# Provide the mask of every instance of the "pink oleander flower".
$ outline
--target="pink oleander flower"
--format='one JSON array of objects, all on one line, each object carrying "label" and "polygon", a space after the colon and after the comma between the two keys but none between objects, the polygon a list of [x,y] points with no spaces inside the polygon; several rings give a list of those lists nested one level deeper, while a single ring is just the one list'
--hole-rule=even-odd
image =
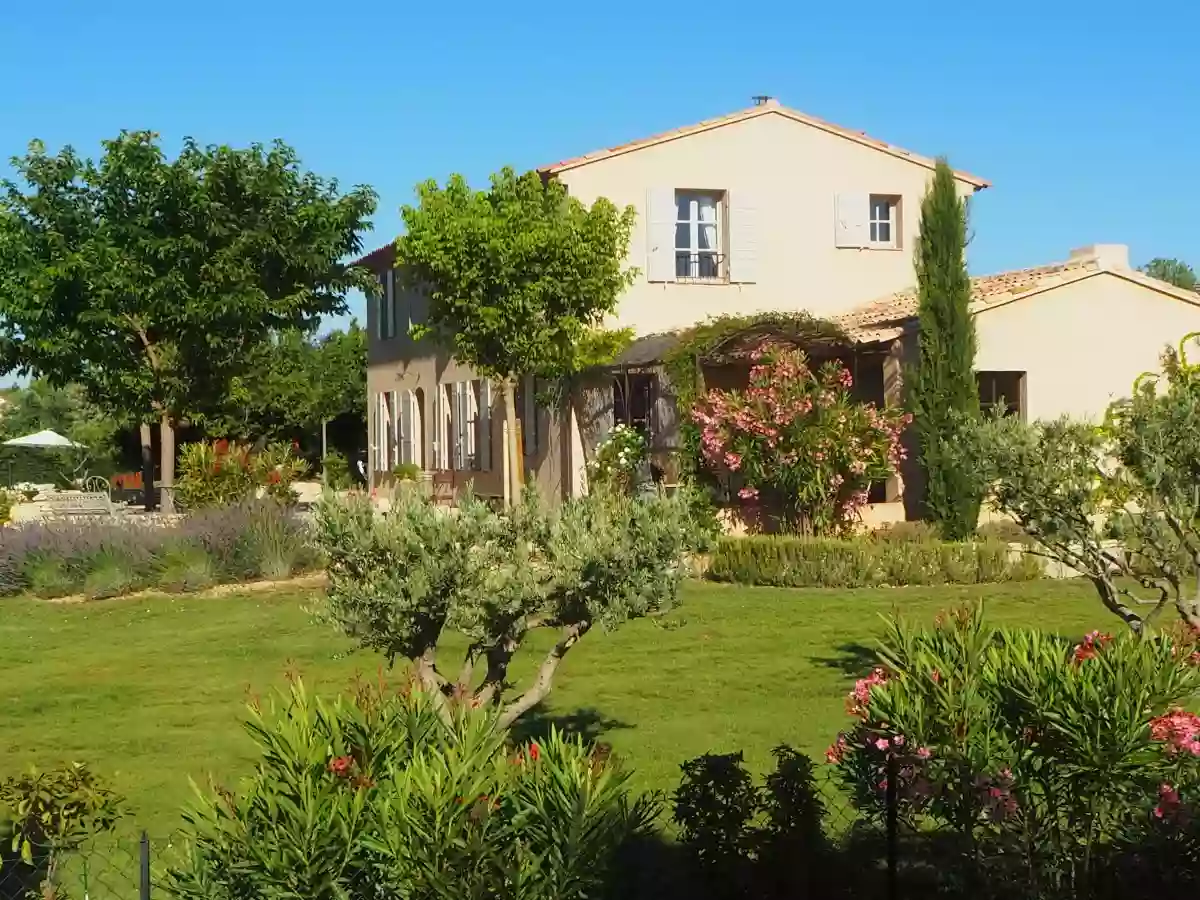
[{"label": "pink oleander flower", "polygon": [[825,751],[825,758],[828,763],[833,764],[841,762],[847,748],[847,742],[845,734],[839,734],[835,742]]},{"label": "pink oleander flower", "polygon": [[1150,731],[1152,740],[1167,743],[1166,751],[1170,754],[1185,753],[1195,756],[1200,756],[1200,716],[1180,709],[1176,709],[1150,720]]},{"label": "pink oleander flower", "polygon": [[921,760],[927,760],[933,755],[928,747],[921,747],[917,749],[916,754]]},{"label": "pink oleander flower", "polygon": [[885,738],[879,738],[874,743],[875,748],[881,752],[889,750],[890,745],[889,741]]},{"label": "pink oleander flower", "polygon": [[753,500],[759,498],[759,492],[757,488],[750,486],[742,487],[738,492],[738,496],[744,500]]},{"label": "pink oleander flower", "polygon": [[865,678],[857,680],[853,689],[847,697],[847,711],[852,715],[864,716],[869,703],[872,689],[887,682],[888,678],[887,672],[882,667],[877,667]]}]

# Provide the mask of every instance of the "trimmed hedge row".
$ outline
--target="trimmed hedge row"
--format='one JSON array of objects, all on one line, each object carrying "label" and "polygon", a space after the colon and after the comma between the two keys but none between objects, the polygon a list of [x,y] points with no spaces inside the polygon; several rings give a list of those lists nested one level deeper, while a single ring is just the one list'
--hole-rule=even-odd
[{"label": "trimmed hedge row", "polygon": [[705,576],[716,581],[787,587],[861,587],[988,583],[1032,580],[1044,576],[1041,560],[1030,556],[1016,556],[1005,542],[987,539],[969,543],[952,543],[930,540],[826,539],[773,535],[719,538]]}]

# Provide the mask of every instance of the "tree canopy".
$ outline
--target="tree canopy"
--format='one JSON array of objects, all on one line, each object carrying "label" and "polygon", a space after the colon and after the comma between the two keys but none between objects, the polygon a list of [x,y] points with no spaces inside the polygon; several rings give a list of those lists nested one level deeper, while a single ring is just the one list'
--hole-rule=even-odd
[{"label": "tree canopy", "polygon": [[[502,381],[510,459],[518,460],[515,380],[525,375],[559,380],[600,361],[620,343],[607,338],[602,326],[635,274],[624,266],[635,215],[632,206],[621,211],[603,197],[589,206],[568,195],[565,186],[531,172],[519,176],[507,168],[492,176],[490,191],[474,191],[459,174],[451,177],[444,188],[432,180],[417,186],[418,205],[402,207],[406,232],[396,243],[398,273],[406,287],[428,296],[428,320],[414,327],[414,338],[430,337],[483,375]],[[508,475],[510,497],[519,493],[520,473],[514,465]]]},{"label": "tree canopy", "polygon": [[588,338],[615,309],[620,293],[632,282],[633,271],[623,268],[635,215],[632,207],[621,211],[603,197],[589,206],[570,196],[558,181],[543,182],[534,171],[518,176],[507,167],[492,177],[490,191],[474,191],[460,175],[452,176],[444,188],[431,180],[417,186],[418,204],[401,209],[407,232],[397,241],[397,271],[407,284],[429,297],[428,319],[416,327],[416,337],[428,335],[449,347],[457,359],[498,380],[530,375],[553,378],[577,371],[589,361],[581,357],[581,349],[591,345]]},{"label": "tree canopy", "polygon": [[323,423],[345,417],[361,422],[362,435],[366,432],[366,394],[367,346],[366,331],[353,320],[346,330],[336,330],[317,338],[295,329],[273,335],[252,351],[249,371],[233,379],[229,395],[218,408],[204,416],[205,430],[214,436],[245,440],[302,441],[319,433]]},{"label": "tree canopy", "polygon": [[104,142],[100,162],[81,158],[70,146],[51,156],[37,140],[12,163],[18,178],[4,181],[0,203],[0,368],[41,375],[56,385],[79,383],[93,401],[117,416],[134,421],[159,421],[163,429],[163,480],[169,484],[174,461],[173,423],[227,395],[231,379],[247,369],[255,347],[275,331],[312,328],[321,315],[342,312],[348,289],[368,286],[367,275],[343,261],[359,251],[376,196],[368,187],[340,193],[337,184],[302,170],[296,152],[281,142],[238,149],[186,140],[178,157],[169,161],[154,134],[139,130]]},{"label": "tree canopy", "polygon": [[1183,289],[1195,291],[1200,289],[1200,280],[1191,266],[1181,260],[1170,258],[1154,258],[1139,269],[1144,273],[1160,280],[1165,281]]}]

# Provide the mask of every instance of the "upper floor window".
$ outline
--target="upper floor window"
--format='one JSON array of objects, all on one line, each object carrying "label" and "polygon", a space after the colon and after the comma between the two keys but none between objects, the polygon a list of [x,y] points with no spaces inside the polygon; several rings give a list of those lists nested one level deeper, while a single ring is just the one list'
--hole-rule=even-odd
[{"label": "upper floor window", "polygon": [[381,287],[376,306],[375,328],[376,336],[379,340],[388,340],[394,338],[397,333],[397,292],[395,282],[395,273],[394,269],[388,269],[380,278]]},{"label": "upper floor window", "polygon": [[724,277],[722,218],[723,195],[719,193],[688,191],[676,191],[675,263],[676,278],[694,278],[715,279]]},{"label": "upper floor window", "polygon": [[901,206],[902,198],[898,195],[872,194],[853,192],[835,194],[835,212],[834,245],[839,248],[868,249],[899,249],[901,245]]},{"label": "upper floor window", "polygon": [[869,220],[869,241],[872,246],[892,248],[898,246],[898,219],[899,197],[887,195],[870,195]]}]

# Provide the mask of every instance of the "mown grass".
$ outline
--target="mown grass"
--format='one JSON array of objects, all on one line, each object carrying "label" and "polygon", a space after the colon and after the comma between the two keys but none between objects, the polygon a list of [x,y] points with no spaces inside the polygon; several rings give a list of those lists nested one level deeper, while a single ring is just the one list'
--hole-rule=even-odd
[{"label": "mown grass", "polygon": [[[264,695],[284,683],[285,670],[296,669],[316,691],[337,692],[358,672],[375,676],[380,661],[373,655],[353,652],[348,640],[313,622],[305,607],[320,600],[316,593],[281,592],[220,597],[116,599],[69,606],[12,598],[0,604],[0,696],[4,707],[0,746],[0,775],[69,760],[85,760],[129,798],[138,825],[162,835],[179,825],[179,810],[190,799],[189,777],[202,782],[211,774],[229,785],[250,767],[250,745],[240,726],[248,693]],[[1035,625],[1074,635],[1115,624],[1086,584],[1042,581],[1021,584],[860,590],[795,590],[688,583],[680,609],[663,622],[637,621],[612,634],[590,633],[565,660],[549,702],[525,727],[535,731],[555,721],[607,741],[635,770],[638,787],[669,790],[676,784],[679,762],[699,754],[744,749],[752,766],[765,768],[771,747],[784,741],[819,756],[845,721],[842,699],[852,679],[870,667],[873,645],[892,611],[923,621],[955,603],[985,598],[994,622]],[[526,677],[534,657],[527,653],[516,677]],[[443,652],[456,656],[460,645],[452,640]]]}]

